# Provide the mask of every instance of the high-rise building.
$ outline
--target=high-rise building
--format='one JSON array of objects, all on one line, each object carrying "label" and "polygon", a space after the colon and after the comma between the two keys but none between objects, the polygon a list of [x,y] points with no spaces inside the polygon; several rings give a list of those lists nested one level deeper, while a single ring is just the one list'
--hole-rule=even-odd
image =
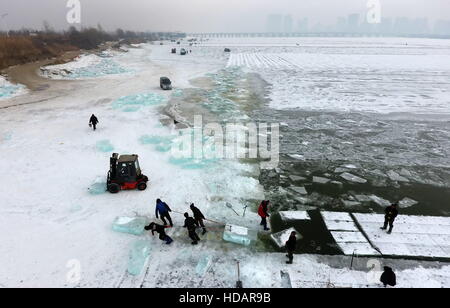
[{"label": "high-rise building", "polygon": [[352,14],[348,16],[347,24],[348,24],[347,32],[351,33],[355,33],[359,32],[360,16],[359,14]]},{"label": "high-rise building", "polygon": [[293,20],[292,15],[286,15],[284,16],[283,25],[283,32],[288,33],[294,32],[293,31]]},{"label": "high-rise building", "polygon": [[270,33],[278,33],[282,32],[283,24],[283,16],[279,14],[272,14],[267,17],[266,31]]},{"label": "high-rise building", "polygon": [[309,22],[308,18],[304,18],[299,20],[298,19],[297,30],[297,31],[301,33],[305,33],[309,31]]}]

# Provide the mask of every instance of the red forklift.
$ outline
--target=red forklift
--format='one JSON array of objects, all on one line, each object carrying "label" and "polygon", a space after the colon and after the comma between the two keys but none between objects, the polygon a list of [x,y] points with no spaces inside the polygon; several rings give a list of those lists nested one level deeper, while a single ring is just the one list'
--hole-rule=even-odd
[{"label": "red forklift", "polygon": [[138,159],[138,155],[121,155],[119,158],[119,154],[113,153],[110,159],[110,169],[108,173],[107,180],[107,190],[111,193],[115,194],[123,190],[133,190],[137,189],[143,192],[147,187],[148,177],[142,174],[139,163]]}]

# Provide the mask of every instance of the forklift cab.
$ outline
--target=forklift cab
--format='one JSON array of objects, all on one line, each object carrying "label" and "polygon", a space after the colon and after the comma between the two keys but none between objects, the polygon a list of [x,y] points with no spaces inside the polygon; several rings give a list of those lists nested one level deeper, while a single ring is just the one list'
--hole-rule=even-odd
[{"label": "forklift cab", "polygon": [[110,170],[108,174],[107,186],[107,190],[113,193],[117,193],[121,190],[131,190],[135,189],[144,190],[147,188],[148,176],[143,175],[139,164],[138,155],[121,155],[120,158],[118,153],[114,153],[110,159]]}]

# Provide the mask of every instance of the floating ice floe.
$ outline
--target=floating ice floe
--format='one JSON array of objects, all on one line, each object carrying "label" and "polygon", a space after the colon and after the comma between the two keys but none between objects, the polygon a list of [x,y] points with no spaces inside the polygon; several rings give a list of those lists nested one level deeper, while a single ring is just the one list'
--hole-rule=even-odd
[{"label": "floating ice floe", "polygon": [[307,179],[301,176],[291,175],[290,174],[289,179],[294,182],[304,181]]},{"label": "floating ice floe", "polygon": [[331,181],[330,183],[334,185],[342,186],[344,184],[342,182],[338,181]]},{"label": "floating ice floe", "polygon": [[345,207],[353,207],[360,206],[361,204],[360,202],[356,201],[345,200],[341,200],[341,201]]},{"label": "floating ice floe", "polygon": [[296,232],[297,234],[297,240],[301,239],[302,237],[296,229],[292,227],[292,228],[276,233],[272,234],[271,235],[272,240],[276,243],[279,248],[280,248],[284,247],[290,236],[292,232]]},{"label": "floating ice floe", "polygon": [[367,180],[360,177],[359,177],[347,172],[343,173],[340,176],[348,181],[358,183],[364,184],[367,183]]},{"label": "floating ice floe", "polygon": [[306,158],[302,155],[298,154],[289,154],[288,156],[294,159],[299,160],[303,160]]},{"label": "floating ice floe", "polygon": [[309,220],[311,219],[307,211],[280,211],[279,213],[283,221],[292,221],[305,220]]},{"label": "floating ice floe", "polygon": [[396,172],[392,170],[391,170],[387,172],[388,177],[393,181],[402,182],[408,182],[410,181],[406,178],[400,175]]},{"label": "floating ice floe", "polygon": [[300,187],[292,186],[288,188],[293,191],[302,195],[306,195],[308,194],[307,190],[303,187]]},{"label": "floating ice floe", "polygon": [[408,208],[418,204],[419,202],[410,198],[406,197],[399,202],[399,207],[402,208]]},{"label": "floating ice floe", "polygon": [[327,178],[314,176],[313,178],[313,182],[315,183],[322,184],[326,184],[330,182],[331,180]]},{"label": "floating ice floe", "polygon": [[373,200],[368,196],[366,195],[357,195],[353,196],[356,197],[354,198],[360,202],[369,202]]},{"label": "floating ice floe", "polygon": [[137,240],[132,246],[130,253],[127,271],[130,275],[136,276],[140,275],[143,271],[144,268],[148,261],[150,254],[151,250],[151,246],[149,242],[145,240]]},{"label": "floating ice floe", "polygon": [[391,202],[375,195],[370,195],[369,198],[375,203],[383,207],[387,207],[387,206],[391,205]]},{"label": "floating ice floe", "polygon": [[248,246],[253,242],[251,241],[255,241],[257,237],[257,233],[244,227],[228,224],[227,224],[224,231],[223,238],[224,241],[230,242],[246,246]]},{"label": "floating ice floe", "polygon": [[146,217],[140,217],[136,216],[138,217],[117,217],[113,223],[112,229],[117,232],[130,234],[135,235],[142,235],[145,231],[145,226],[149,224],[150,220]]}]

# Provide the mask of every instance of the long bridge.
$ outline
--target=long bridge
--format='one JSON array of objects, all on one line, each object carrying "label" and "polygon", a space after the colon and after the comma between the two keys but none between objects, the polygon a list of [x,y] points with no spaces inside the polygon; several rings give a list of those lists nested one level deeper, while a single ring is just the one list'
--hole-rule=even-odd
[{"label": "long bridge", "polygon": [[257,33],[247,32],[249,33],[237,33],[217,32],[215,33],[189,33],[185,34],[189,37],[200,38],[206,39],[207,38],[239,38],[272,37],[395,37],[418,38],[433,38],[450,39],[450,35],[437,35],[415,34],[399,34],[391,33],[393,34],[379,33],[363,33],[333,32],[300,32],[278,33],[265,32]]}]

